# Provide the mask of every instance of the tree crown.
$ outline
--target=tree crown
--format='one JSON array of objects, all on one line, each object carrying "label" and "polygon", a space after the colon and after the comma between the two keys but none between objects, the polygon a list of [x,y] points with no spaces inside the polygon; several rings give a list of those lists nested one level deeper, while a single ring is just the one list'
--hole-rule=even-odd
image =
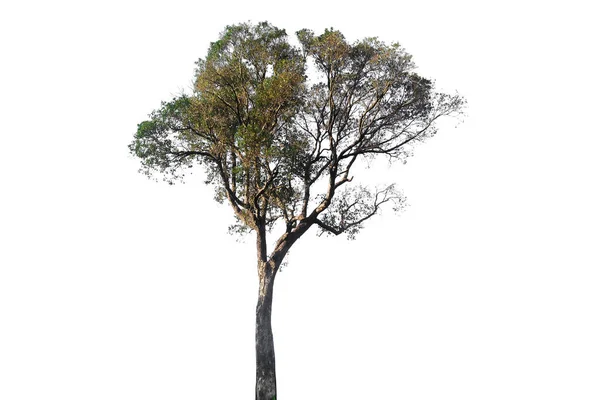
[{"label": "tree crown", "polygon": [[209,183],[213,184],[217,201],[229,201],[239,222],[233,229],[239,231],[255,230],[262,235],[278,221],[284,222],[285,230],[275,248],[288,247],[313,224],[323,232],[333,234],[347,233],[352,238],[360,229],[364,221],[376,214],[385,202],[402,206],[403,196],[391,186],[373,189],[352,182],[351,170],[360,160],[384,155],[391,160],[405,160],[414,144],[432,136],[436,131],[435,122],[439,117],[460,113],[465,101],[461,96],[436,92],[431,81],[416,74],[410,55],[398,44],[387,45],[374,37],[349,43],[339,31],[329,29],[319,36],[307,29],[296,32],[300,46],[291,45],[285,32],[265,22],[254,25],[247,23],[226,27],[217,41],[212,43],[205,58],[198,60],[193,92],[165,102],[139,125],[130,149],[141,161],[143,171],[150,176],[159,171],[170,184],[182,178],[184,169],[198,163],[205,167]]}]

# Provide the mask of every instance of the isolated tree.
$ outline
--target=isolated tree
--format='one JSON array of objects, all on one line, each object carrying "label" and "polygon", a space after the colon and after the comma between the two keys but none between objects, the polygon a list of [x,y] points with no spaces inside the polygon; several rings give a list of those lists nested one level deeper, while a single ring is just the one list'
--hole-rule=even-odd
[{"label": "isolated tree", "polygon": [[[339,31],[329,30],[318,36],[308,29],[297,32],[298,46],[290,45],[285,31],[265,23],[228,26],[217,41],[211,44],[206,57],[197,61],[194,91],[164,103],[139,125],[129,150],[141,160],[142,171],[152,177],[158,172],[170,184],[182,178],[187,168],[200,164],[204,166],[208,183],[213,184],[217,201],[228,201],[237,221],[230,229],[239,233],[253,232],[256,236],[257,262],[259,289],[256,313],[256,400],[271,400],[276,397],[275,355],[271,325],[271,310],[274,280],[282,262],[293,244],[314,225],[322,233],[337,235],[344,233],[353,239],[366,220],[377,214],[385,203],[399,208],[404,200],[393,184],[375,189],[353,181],[352,170],[366,160],[383,155],[391,161],[405,160],[414,144],[432,136],[436,132],[435,121],[443,116],[459,113],[464,102],[460,96],[435,92],[431,81],[416,74],[410,56],[397,44],[388,45],[374,38],[349,43]],[[272,242],[266,236],[276,234]]]}]

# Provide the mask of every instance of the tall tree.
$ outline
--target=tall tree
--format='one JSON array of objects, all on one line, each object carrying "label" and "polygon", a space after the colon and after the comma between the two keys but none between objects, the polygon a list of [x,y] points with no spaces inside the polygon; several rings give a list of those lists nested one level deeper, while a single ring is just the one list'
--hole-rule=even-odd
[{"label": "tall tree", "polygon": [[[284,258],[295,242],[314,226],[322,233],[337,235],[344,233],[353,239],[366,220],[377,214],[387,202],[399,208],[404,200],[393,184],[380,188],[371,188],[353,181],[352,170],[364,160],[385,155],[390,161],[405,160],[414,144],[432,136],[436,132],[435,121],[443,116],[459,113],[464,103],[461,97],[436,92],[431,81],[416,74],[412,59],[399,44],[388,45],[373,37],[349,43],[339,31],[329,30],[318,36],[308,29],[297,32],[299,46],[290,45],[285,31],[265,22],[228,26],[217,41],[212,43],[205,58],[198,60],[194,91],[165,102],[138,126],[130,151],[141,160],[142,171],[153,177],[157,171],[170,184],[182,178],[186,169],[196,164],[202,164],[220,202],[228,201],[237,219],[231,230],[241,233],[253,232],[256,237],[257,263],[259,286],[256,314],[256,400],[273,400],[276,396],[275,356],[271,323],[271,310],[274,280]],[[267,238],[273,233],[277,234],[271,243]]]}]

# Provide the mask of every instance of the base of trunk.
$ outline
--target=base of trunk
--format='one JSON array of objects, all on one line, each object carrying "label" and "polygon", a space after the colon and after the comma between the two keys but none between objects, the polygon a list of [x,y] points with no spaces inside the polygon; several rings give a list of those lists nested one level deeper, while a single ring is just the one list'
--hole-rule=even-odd
[{"label": "base of trunk", "polygon": [[269,265],[264,265],[262,273],[259,273],[260,281],[260,286],[256,312],[256,381],[255,400],[272,400],[276,399],[276,384],[274,344],[271,323],[271,311],[274,279],[276,271],[272,270]]},{"label": "base of trunk", "polygon": [[276,385],[275,376],[274,374],[271,376],[269,376],[258,378],[256,382],[256,400],[276,400]]}]

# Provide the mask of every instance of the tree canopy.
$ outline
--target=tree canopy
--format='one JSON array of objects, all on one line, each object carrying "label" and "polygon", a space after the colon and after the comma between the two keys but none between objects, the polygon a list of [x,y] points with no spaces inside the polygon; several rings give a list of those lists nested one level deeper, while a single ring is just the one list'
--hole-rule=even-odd
[{"label": "tree canopy", "polygon": [[411,56],[397,43],[389,45],[373,37],[349,43],[338,30],[329,29],[320,35],[306,29],[297,32],[298,45],[291,44],[285,31],[265,22],[254,25],[247,23],[227,27],[210,47],[205,58],[198,60],[193,91],[164,103],[139,125],[129,150],[141,160],[143,171],[152,177],[158,171],[170,184],[182,178],[187,168],[197,164],[203,165],[218,201],[229,201],[239,222],[233,230],[265,232],[279,222],[285,227],[279,242],[295,232],[300,235],[313,224],[325,233],[354,235],[361,229],[363,222],[378,212],[384,203],[402,204],[403,198],[392,184],[382,188],[373,188],[352,182],[352,169],[359,161],[379,156],[402,161],[408,157],[413,144],[423,141],[436,133],[435,121],[440,117],[459,113],[465,102],[461,96],[436,92],[432,81],[417,74]]}]

